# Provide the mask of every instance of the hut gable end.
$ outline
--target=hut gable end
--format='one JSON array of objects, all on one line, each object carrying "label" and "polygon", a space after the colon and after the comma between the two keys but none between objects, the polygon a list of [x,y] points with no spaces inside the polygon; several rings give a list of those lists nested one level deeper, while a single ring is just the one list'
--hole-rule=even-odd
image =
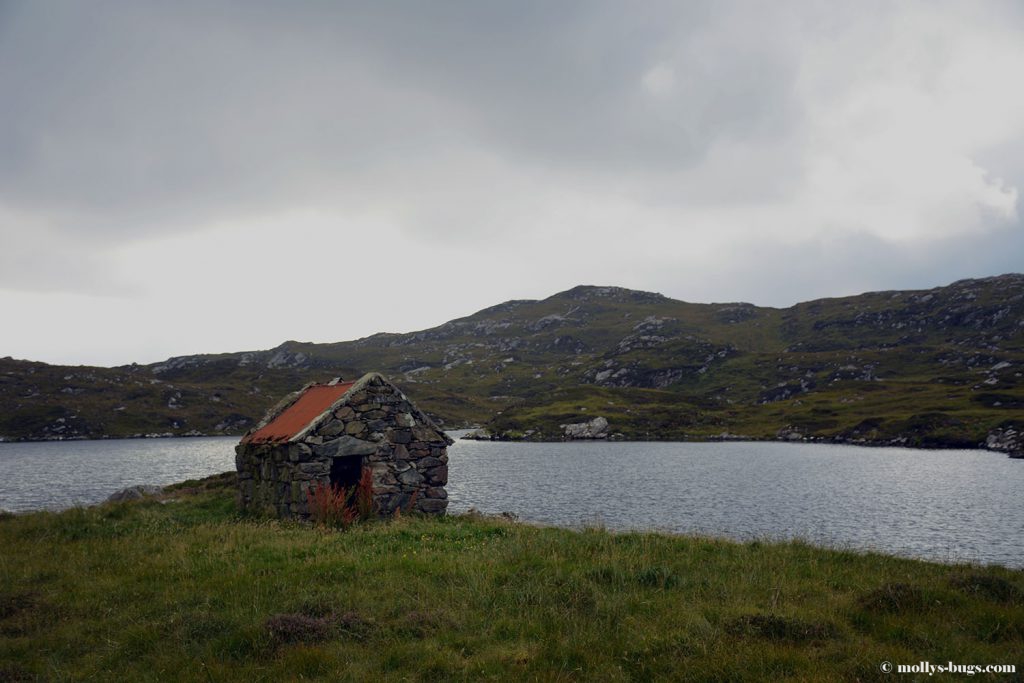
[{"label": "hut gable end", "polygon": [[[369,436],[374,440],[384,430],[417,429],[420,438],[431,441],[442,441],[448,446],[454,442],[424,413],[418,408],[393,384],[378,373],[368,373],[350,387],[333,405],[308,424],[303,431],[295,435],[294,440],[300,440],[308,436],[323,436],[328,439],[335,434],[342,423],[361,422],[369,429]],[[359,429],[357,425],[347,429]],[[347,431],[351,435],[357,432]]]}]

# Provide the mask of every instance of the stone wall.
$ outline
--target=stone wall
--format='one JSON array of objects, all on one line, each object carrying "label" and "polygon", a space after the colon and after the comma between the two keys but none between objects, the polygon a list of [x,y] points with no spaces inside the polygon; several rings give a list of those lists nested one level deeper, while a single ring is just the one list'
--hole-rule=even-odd
[{"label": "stone wall", "polygon": [[331,458],[345,456],[361,456],[363,465],[372,470],[374,499],[380,514],[389,515],[399,506],[405,511],[415,495],[414,510],[427,513],[443,513],[447,506],[448,446],[452,441],[422,413],[395,387],[374,372],[357,382],[333,408],[312,422],[309,427],[285,444],[240,444],[236,449],[236,464],[239,475],[239,503],[242,510],[286,518],[308,516],[307,491],[318,483],[330,484]]}]

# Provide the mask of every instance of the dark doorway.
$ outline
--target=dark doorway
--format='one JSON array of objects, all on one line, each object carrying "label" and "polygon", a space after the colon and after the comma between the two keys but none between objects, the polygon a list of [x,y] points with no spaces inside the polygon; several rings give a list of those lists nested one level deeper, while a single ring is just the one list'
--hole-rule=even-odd
[{"label": "dark doorway", "polygon": [[344,488],[346,492],[351,493],[356,487],[360,481],[362,466],[362,456],[356,455],[351,456],[337,457],[332,458],[330,474],[330,483],[332,487],[339,487]]}]

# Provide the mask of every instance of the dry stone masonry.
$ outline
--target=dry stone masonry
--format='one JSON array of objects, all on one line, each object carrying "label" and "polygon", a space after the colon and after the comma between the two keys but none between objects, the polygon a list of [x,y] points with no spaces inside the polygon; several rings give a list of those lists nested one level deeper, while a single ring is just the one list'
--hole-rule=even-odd
[{"label": "dry stone masonry", "polygon": [[[448,446],[453,442],[396,387],[378,373],[368,373],[344,391],[344,384],[310,385],[283,400],[258,426],[245,435],[235,451],[241,510],[289,518],[308,518],[307,492],[319,483],[340,485],[351,491],[365,466],[372,471],[373,497],[380,515],[392,514],[396,508],[443,515],[447,506]],[[345,392],[320,411],[311,390],[318,390],[330,400],[329,386]],[[303,418],[311,406],[319,412],[309,420]]]}]

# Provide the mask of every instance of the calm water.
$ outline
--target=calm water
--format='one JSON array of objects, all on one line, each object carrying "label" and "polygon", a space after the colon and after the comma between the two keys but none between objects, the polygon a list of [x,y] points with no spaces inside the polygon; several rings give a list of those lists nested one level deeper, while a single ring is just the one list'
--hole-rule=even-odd
[{"label": "calm water", "polygon": [[100,502],[117,490],[136,484],[164,485],[235,469],[233,448],[238,441],[237,437],[138,439],[25,443],[0,443],[0,509],[19,511],[42,509],[58,509]]},{"label": "calm water", "polygon": [[736,538],[802,538],[823,546],[877,550],[893,554],[944,561],[974,561],[1024,567],[1024,509],[1019,500],[1024,481],[1024,460],[1013,460],[1001,454],[977,450],[934,451],[813,444],[761,443],[604,443],[517,444],[494,442],[460,442],[450,450],[450,510],[462,511],[474,506],[485,512],[510,511],[529,521],[572,526],[599,524],[616,529],[653,529]]},{"label": "calm water", "polygon": [[[512,512],[524,520],[568,526],[601,524],[613,529],[651,529],[737,538],[803,538],[820,545],[864,549],[944,561],[974,561],[1024,567],[1024,506],[1019,505],[1019,493],[1024,485],[1024,461],[985,451],[936,451],[777,443],[594,443],[522,444],[458,441],[450,450],[450,511],[461,512],[473,507],[487,513]],[[176,439],[0,444],[0,508],[16,511],[95,503],[124,486],[142,483],[165,484],[233,469],[234,438]]]}]

